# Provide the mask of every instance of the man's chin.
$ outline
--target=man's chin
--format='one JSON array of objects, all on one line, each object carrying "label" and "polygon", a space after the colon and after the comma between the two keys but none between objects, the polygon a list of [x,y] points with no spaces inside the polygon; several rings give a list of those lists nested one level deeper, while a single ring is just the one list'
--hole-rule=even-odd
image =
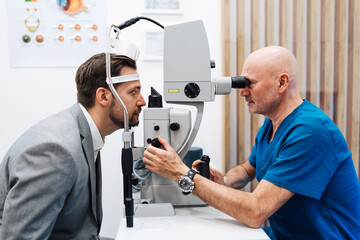
[{"label": "man's chin", "polygon": [[252,108],[249,107],[248,110],[249,114],[254,115],[252,114],[257,114],[256,110]]},{"label": "man's chin", "polygon": [[[130,129],[132,127],[137,127],[139,125],[139,121],[130,121],[129,124]],[[118,128],[119,129],[124,129],[125,127],[124,123],[118,123],[116,124],[115,122],[115,124]]]},{"label": "man's chin", "polygon": [[134,114],[129,120],[129,124],[131,127],[135,127],[139,125],[139,114]]},{"label": "man's chin", "polygon": [[132,119],[129,123],[129,126],[132,127],[137,127],[139,124],[139,120],[138,119],[134,120],[136,119]]}]

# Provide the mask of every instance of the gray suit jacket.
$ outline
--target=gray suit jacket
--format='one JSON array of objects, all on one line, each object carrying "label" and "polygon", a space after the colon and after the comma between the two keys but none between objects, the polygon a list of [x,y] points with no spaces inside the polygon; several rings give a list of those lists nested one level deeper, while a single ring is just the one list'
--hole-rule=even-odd
[{"label": "gray suit jacket", "polygon": [[[97,239],[102,219],[101,196],[101,171],[99,165],[96,171],[91,133],[87,121],[78,104],[71,107],[38,123],[23,134],[12,146],[1,163],[0,168],[0,240],[19,239],[67,239]],[[97,163],[100,164],[99,156]]]}]

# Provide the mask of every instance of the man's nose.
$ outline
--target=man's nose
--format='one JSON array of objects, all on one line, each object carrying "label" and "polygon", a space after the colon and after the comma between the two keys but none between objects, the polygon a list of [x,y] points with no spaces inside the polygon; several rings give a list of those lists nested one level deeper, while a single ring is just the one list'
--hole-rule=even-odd
[{"label": "man's nose", "polygon": [[137,102],[139,107],[140,106],[145,106],[146,104],[146,103],[142,95],[140,93],[140,98]]},{"label": "man's nose", "polygon": [[248,89],[246,88],[248,87],[246,87],[242,89],[240,93],[241,96],[244,97],[251,95],[250,94]]}]

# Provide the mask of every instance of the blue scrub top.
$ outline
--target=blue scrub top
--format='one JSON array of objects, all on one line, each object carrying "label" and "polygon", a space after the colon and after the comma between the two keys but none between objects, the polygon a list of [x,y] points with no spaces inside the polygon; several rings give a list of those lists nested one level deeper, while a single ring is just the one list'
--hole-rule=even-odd
[{"label": "blue scrub top", "polygon": [[268,142],[272,129],[272,122],[267,118],[256,136],[255,143],[249,159],[250,164],[256,168],[256,177],[258,181],[264,179],[272,183],[295,193],[296,194],[269,218],[271,227],[265,231],[274,239],[360,239],[360,185],[347,144],[341,132],[331,119],[317,107],[306,100],[281,122],[272,141]]}]

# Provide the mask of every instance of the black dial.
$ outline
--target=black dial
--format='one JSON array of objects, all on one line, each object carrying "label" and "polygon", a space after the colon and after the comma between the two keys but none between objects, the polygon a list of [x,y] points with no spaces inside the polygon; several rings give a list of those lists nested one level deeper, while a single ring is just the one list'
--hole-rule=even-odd
[{"label": "black dial", "polygon": [[172,123],[170,125],[170,130],[175,131],[179,130],[180,128],[180,124],[176,122]]},{"label": "black dial", "polygon": [[184,91],[186,96],[190,98],[195,98],[199,95],[200,91],[200,90],[199,86],[195,83],[188,83],[185,87]]},{"label": "black dial", "polygon": [[179,185],[182,190],[186,191],[190,191],[190,186],[191,188],[190,182],[189,184],[188,180],[183,179],[179,181]]},{"label": "black dial", "polygon": [[190,177],[186,175],[185,176],[181,176],[179,181],[178,182],[179,187],[184,195],[187,195],[191,193],[194,188],[194,183]]}]

